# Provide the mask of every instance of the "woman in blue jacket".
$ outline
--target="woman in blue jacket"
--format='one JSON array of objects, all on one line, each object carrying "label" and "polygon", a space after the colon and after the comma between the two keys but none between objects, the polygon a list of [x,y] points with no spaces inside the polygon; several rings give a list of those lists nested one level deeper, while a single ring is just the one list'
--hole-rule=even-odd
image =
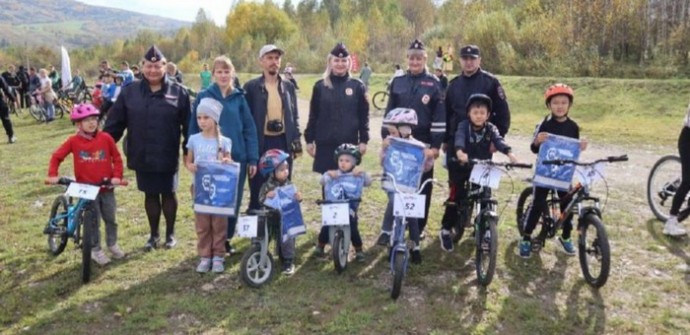
[{"label": "woman in blue jacket", "polygon": [[[206,89],[201,91],[196,98],[189,123],[189,135],[195,134],[200,131],[196,119],[196,111],[199,101],[206,97],[210,97],[222,103],[223,107],[218,124],[221,129],[222,135],[232,139],[231,159],[241,164],[236,209],[240,208],[244,184],[248,173],[251,178],[256,174],[259,157],[257,130],[253,118],[242,89],[234,86],[233,81],[235,70],[231,60],[225,56],[215,58],[212,69],[212,75],[215,82]],[[232,217],[228,221],[228,231],[226,245],[226,251],[230,254],[234,251],[229,242],[234,233],[237,219]]]}]

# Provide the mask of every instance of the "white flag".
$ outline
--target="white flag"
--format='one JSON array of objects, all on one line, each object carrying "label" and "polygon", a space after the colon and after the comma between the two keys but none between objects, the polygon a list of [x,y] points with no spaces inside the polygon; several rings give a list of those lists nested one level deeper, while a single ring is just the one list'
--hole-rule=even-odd
[{"label": "white flag", "polygon": [[70,59],[67,51],[65,47],[61,45],[61,77],[62,87],[65,88],[70,84],[72,80],[71,69]]}]

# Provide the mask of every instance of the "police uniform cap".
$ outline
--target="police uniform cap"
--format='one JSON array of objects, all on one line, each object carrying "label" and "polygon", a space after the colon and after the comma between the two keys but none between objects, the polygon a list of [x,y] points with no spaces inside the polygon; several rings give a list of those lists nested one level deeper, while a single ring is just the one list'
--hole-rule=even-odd
[{"label": "police uniform cap", "polygon": [[347,57],[349,56],[349,52],[346,47],[342,42],[340,42],[336,44],[336,46],[331,50],[330,54],[337,57],[344,58],[342,57]]},{"label": "police uniform cap", "polygon": [[474,45],[466,45],[461,49],[460,56],[463,57],[479,58],[480,56],[480,50],[478,46]]},{"label": "police uniform cap", "polygon": [[409,50],[419,50],[423,51],[425,50],[425,46],[423,42],[418,39],[415,39],[410,45],[408,49]]},{"label": "police uniform cap", "polygon": [[157,46],[153,45],[149,49],[144,56],[144,59],[150,62],[157,62],[162,60],[165,58],[161,51],[159,50]]}]

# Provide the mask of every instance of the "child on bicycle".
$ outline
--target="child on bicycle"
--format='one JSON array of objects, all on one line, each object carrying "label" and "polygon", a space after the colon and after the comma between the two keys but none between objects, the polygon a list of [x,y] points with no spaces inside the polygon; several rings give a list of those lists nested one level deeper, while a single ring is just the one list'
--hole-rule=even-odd
[{"label": "child on bicycle", "polygon": [[[574,90],[566,84],[557,83],[549,87],[545,93],[545,103],[551,114],[545,118],[536,128],[533,141],[530,146],[533,153],[538,153],[540,146],[547,138],[551,134],[579,139],[579,126],[568,115],[574,100]],[[519,256],[525,258],[530,258],[533,247],[531,235],[541,214],[547,209],[546,200],[550,189],[545,187],[533,186],[532,203],[525,215],[524,228],[523,240],[519,243]],[[558,239],[565,253],[574,256],[576,251],[570,235],[572,230],[572,214],[569,214],[562,226],[562,235]],[[585,150],[587,146],[587,141],[583,139],[580,143],[580,149]],[[557,191],[561,200],[568,193],[563,191]],[[561,202],[561,211],[567,204]],[[536,251],[541,245],[534,245]]]},{"label": "child on bicycle", "polygon": [[[211,98],[203,98],[197,107],[196,118],[201,132],[190,136],[187,144],[188,154],[185,159],[185,166],[192,173],[196,174],[198,165],[207,162],[216,162],[229,163],[233,161],[230,157],[231,151],[231,140],[221,134],[218,124],[223,107],[221,103]],[[224,265],[225,249],[224,244],[227,233],[227,216],[195,212],[195,229],[198,237],[197,250],[200,257],[200,261],[195,270],[200,273],[205,273],[209,271],[220,273],[225,270]]]},{"label": "child on bicycle", "polygon": [[[290,172],[288,162],[289,154],[279,149],[269,149],[261,158],[259,162],[259,169],[263,176],[268,178],[262,186],[259,193],[259,201],[263,204],[268,199],[273,199],[276,195],[276,188],[292,184],[289,178]],[[295,271],[294,261],[295,253],[295,246],[296,242],[293,236],[284,241],[280,238],[276,242],[279,246],[279,255],[282,262],[282,272],[286,275],[292,275]],[[279,214],[269,217],[273,227],[281,227]],[[295,192],[295,200],[301,201],[302,197],[300,192]]]},{"label": "child on bicycle", "polygon": [[485,94],[472,94],[468,99],[466,106],[467,119],[459,123],[455,135],[456,158],[461,163],[455,167],[453,185],[449,199],[454,202],[457,210],[445,212],[440,233],[441,248],[448,252],[453,251],[454,245],[451,234],[451,230],[459,214],[461,223],[467,222],[469,213],[465,207],[464,201],[467,197],[469,192],[468,183],[472,168],[468,163],[472,159],[484,160],[491,159],[493,155],[492,147],[509,157],[511,162],[516,163],[518,159],[511,153],[511,148],[500,135],[496,126],[488,121],[492,108],[492,99]]},{"label": "child on bicycle", "polygon": [[[120,185],[123,175],[123,162],[115,142],[109,134],[98,129],[99,112],[93,105],[87,103],[75,105],[69,117],[76,125],[77,133],[69,137],[51,156],[46,183],[55,184],[59,181],[58,170],[62,161],[71,153],[73,157],[74,173],[77,182],[98,185],[108,178],[112,185]],[[105,222],[106,232],[106,243],[113,259],[123,259],[126,255],[117,244],[116,201],[113,190],[108,188],[102,188],[97,197],[91,204],[97,213],[96,222],[84,224],[95,224],[95,231],[99,232],[98,228],[101,216]],[[92,259],[100,265],[104,265],[110,262],[110,258],[102,250],[100,244],[100,233],[94,235],[93,248],[91,252]]]},{"label": "child on bicycle", "polygon": [[[371,185],[372,181],[371,177],[365,172],[355,169],[361,163],[362,155],[357,145],[346,143],[337,147],[335,151],[334,157],[339,169],[326,171],[322,176],[320,182],[324,186],[339,177],[346,175],[351,175],[362,179],[362,186],[366,187]],[[350,235],[356,254],[355,259],[360,262],[364,261],[363,245],[360,233],[358,227],[358,221],[357,212],[359,203],[350,203]],[[318,245],[315,250],[315,255],[322,258],[325,255],[324,248],[329,241],[329,237],[328,228],[324,226],[321,229],[318,239]],[[348,192],[348,185],[342,185],[340,192],[339,199],[350,199]],[[349,185],[350,189],[356,187],[356,185]]]},{"label": "child on bicycle", "polygon": [[[412,133],[412,127],[417,126],[418,120],[415,110],[406,108],[396,108],[388,112],[383,120],[383,124],[388,131],[388,136],[382,141],[382,148],[380,156],[382,165],[385,151],[390,143],[390,137],[402,138],[412,142],[418,143],[422,146],[426,146],[424,143],[413,138]],[[388,202],[382,224],[382,231],[378,237],[377,244],[383,246],[388,246],[390,242],[393,225],[393,220],[394,192],[388,192]],[[420,233],[417,219],[407,218],[410,238],[414,243],[411,253],[411,262],[415,264],[421,264],[422,261],[420,249]],[[423,165],[423,171],[427,172],[433,167],[434,159],[434,155],[431,149],[425,148],[425,159]]]}]

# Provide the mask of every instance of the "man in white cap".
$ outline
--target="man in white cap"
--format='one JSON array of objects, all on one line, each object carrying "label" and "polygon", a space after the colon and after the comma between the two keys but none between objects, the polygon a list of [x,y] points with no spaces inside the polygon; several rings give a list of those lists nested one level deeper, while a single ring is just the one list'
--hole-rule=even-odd
[{"label": "man in white cap", "polygon": [[[279,75],[283,50],[272,44],[267,44],[260,49],[258,61],[262,69],[262,75],[247,82],[244,86],[247,101],[252,112],[256,126],[259,142],[259,156],[263,155],[268,149],[279,149],[289,153],[291,157],[288,161],[292,172],[292,159],[302,152],[298,119],[297,101],[294,86],[291,82],[282,79]],[[250,175],[250,198],[249,209],[259,209],[261,205],[258,199],[261,186],[265,180],[260,174]]]}]

